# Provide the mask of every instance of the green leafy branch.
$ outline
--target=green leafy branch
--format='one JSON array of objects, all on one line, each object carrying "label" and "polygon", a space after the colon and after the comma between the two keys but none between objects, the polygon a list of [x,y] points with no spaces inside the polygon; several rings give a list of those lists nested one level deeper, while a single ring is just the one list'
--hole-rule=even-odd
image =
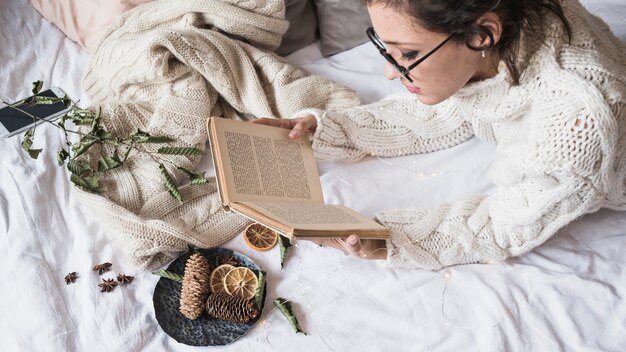
[{"label": "green leafy branch", "polygon": [[[37,159],[43,149],[33,149],[35,133],[38,123],[49,123],[62,130],[66,144],[57,152],[57,161],[59,166],[65,165],[71,174],[70,179],[77,187],[86,191],[97,194],[101,194],[100,180],[101,174],[124,166],[133,151],[147,154],[157,163],[163,183],[173,197],[182,203],[182,197],[174,178],[163,164],[171,165],[188,179],[189,183],[193,185],[207,184],[207,180],[204,173],[188,170],[158,156],[160,155],[198,156],[206,153],[202,150],[192,147],[174,147],[167,144],[177,141],[169,136],[156,136],[140,130],[126,136],[115,136],[101,124],[101,109],[94,110],[80,108],[67,97],[55,97],[34,96],[12,104],[2,101],[6,105],[25,114],[33,119],[34,125],[25,134],[21,145],[31,158]],[[69,109],[56,123],[26,112],[22,108],[26,106],[55,104],[61,102]],[[90,164],[84,156],[91,148],[96,146],[110,145],[114,151],[107,153],[103,153],[94,165]],[[90,130],[86,133],[65,128],[68,120],[76,126],[86,126]],[[142,147],[147,144],[164,144],[155,153],[148,151]],[[35,81],[32,90],[33,94],[39,93],[43,85],[43,81]],[[78,142],[72,143],[69,138],[69,134],[75,134],[80,136]]]}]

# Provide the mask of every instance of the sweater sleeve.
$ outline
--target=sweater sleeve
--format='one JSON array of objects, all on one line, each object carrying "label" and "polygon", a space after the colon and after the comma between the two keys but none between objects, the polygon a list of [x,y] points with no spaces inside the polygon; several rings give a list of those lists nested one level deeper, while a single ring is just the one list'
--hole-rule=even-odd
[{"label": "sweater sleeve", "polygon": [[419,153],[427,153],[451,147],[466,141],[473,135],[472,127],[452,105],[442,104],[436,107],[422,104],[414,97],[397,96],[368,105],[340,110],[310,110],[299,113],[301,115],[309,113],[316,116],[318,123],[313,139],[313,147],[318,158],[336,160],[357,160],[371,154],[382,156],[396,156]]},{"label": "sweater sleeve", "polygon": [[470,198],[428,209],[402,210],[382,212],[377,215],[377,220],[390,229],[391,237],[387,242],[389,265],[411,268],[439,269],[451,265],[486,262],[523,254],[540,245],[560,229],[581,215],[598,209],[602,198],[600,194],[587,178],[561,171],[553,174],[528,178],[514,185],[498,187],[492,195],[485,197],[475,196]]},{"label": "sweater sleeve", "polygon": [[[622,170],[623,151],[619,116],[623,116],[622,110],[611,108],[611,100],[591,83],[577,75],[548,62],[541,67],[541,77],[529,78],[535,86],[521,87],[532,102],[530,109],[519,110],[517,114],[500,110],[502,118],[482,116],[497,129],[497,155],[489,175],[497,188],[487,196],[476,196],[428,209],[402,210],[377,213],[377,220],[390,229],[391,237],[387,242],[389,266],[436,269],[459,264],[478,263],[522,255],[542,244],[561,229],[579,217],[597,211],[613,197],[612,193],[623,194],[624,174]],[[499,110],[513,99],[517,100],[519,95],[509,93],[497,101]],[[607,76],[601,81],[611,81]],[[618,89],[611,92],[617,96]]]}]

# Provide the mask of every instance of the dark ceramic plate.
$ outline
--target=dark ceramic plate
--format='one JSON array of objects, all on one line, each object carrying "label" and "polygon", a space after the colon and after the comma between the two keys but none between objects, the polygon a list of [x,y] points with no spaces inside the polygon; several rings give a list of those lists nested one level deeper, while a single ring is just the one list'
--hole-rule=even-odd
[{"label": "dark ceramic plate", "polygon": [[[230,344],[243,335],[260,319],[265,299],[265,292],[262,300],[259,315],[248,323],[235,323],[217,319],[210,317],[205,311],[198,320],[191,320],[182,315],[179,310],[181,283],[162,277],[158,282],[155,288],[153,300],[156,318],[163,331],[180,343],[193,346],[216,346]],[[221,264],[225,259],[231,256],[238,262],[237,266],[246,266],[258,274],[260,267],[249,258],[242,254],[225,248],[213,248],[209,249],[196,249],[205,256],[213,267],[217,264]],[[191,253],[191,251],[173,261],[166,270],[183,276],[186,262]]]}]

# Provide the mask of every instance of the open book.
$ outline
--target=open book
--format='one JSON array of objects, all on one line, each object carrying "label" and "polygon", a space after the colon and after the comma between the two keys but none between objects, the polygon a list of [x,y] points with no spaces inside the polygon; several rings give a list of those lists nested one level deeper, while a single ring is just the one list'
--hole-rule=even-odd
[{"label": "open book", "polygon": [[288,136],[289,129],[268,126],[216,117],[211,117],[208,121],[208,129],[210,144],[222,206],[227,210],[234,211],[290,238],[294,236],[311,238],[330,237],[346,237],[353,233],[363,238],[387,239],[390,231],[374,221],[344,206],[324,204],[323,196],[317,167],[311,145],[306,135],[292,141]]}]

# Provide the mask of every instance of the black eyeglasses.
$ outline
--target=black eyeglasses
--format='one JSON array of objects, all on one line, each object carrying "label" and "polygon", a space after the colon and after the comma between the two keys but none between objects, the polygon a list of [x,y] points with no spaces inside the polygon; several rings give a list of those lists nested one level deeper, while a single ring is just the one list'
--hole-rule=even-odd
[{"label": "black eyeglasses", "polygon": [[412,64],[406,68],[398,64],[394,58],[388,53],[384,45],[384,44],[376,34],[373,27],[369,27],[366,31],[367,36],[379,51],[382,56],[397,69],[402,76],[412,83],[414,81],[409,77],[409,72],[433,54],[444,45],[451,39],[453,38],[455,34],[452,34],[436,47],[425,55]]}]

